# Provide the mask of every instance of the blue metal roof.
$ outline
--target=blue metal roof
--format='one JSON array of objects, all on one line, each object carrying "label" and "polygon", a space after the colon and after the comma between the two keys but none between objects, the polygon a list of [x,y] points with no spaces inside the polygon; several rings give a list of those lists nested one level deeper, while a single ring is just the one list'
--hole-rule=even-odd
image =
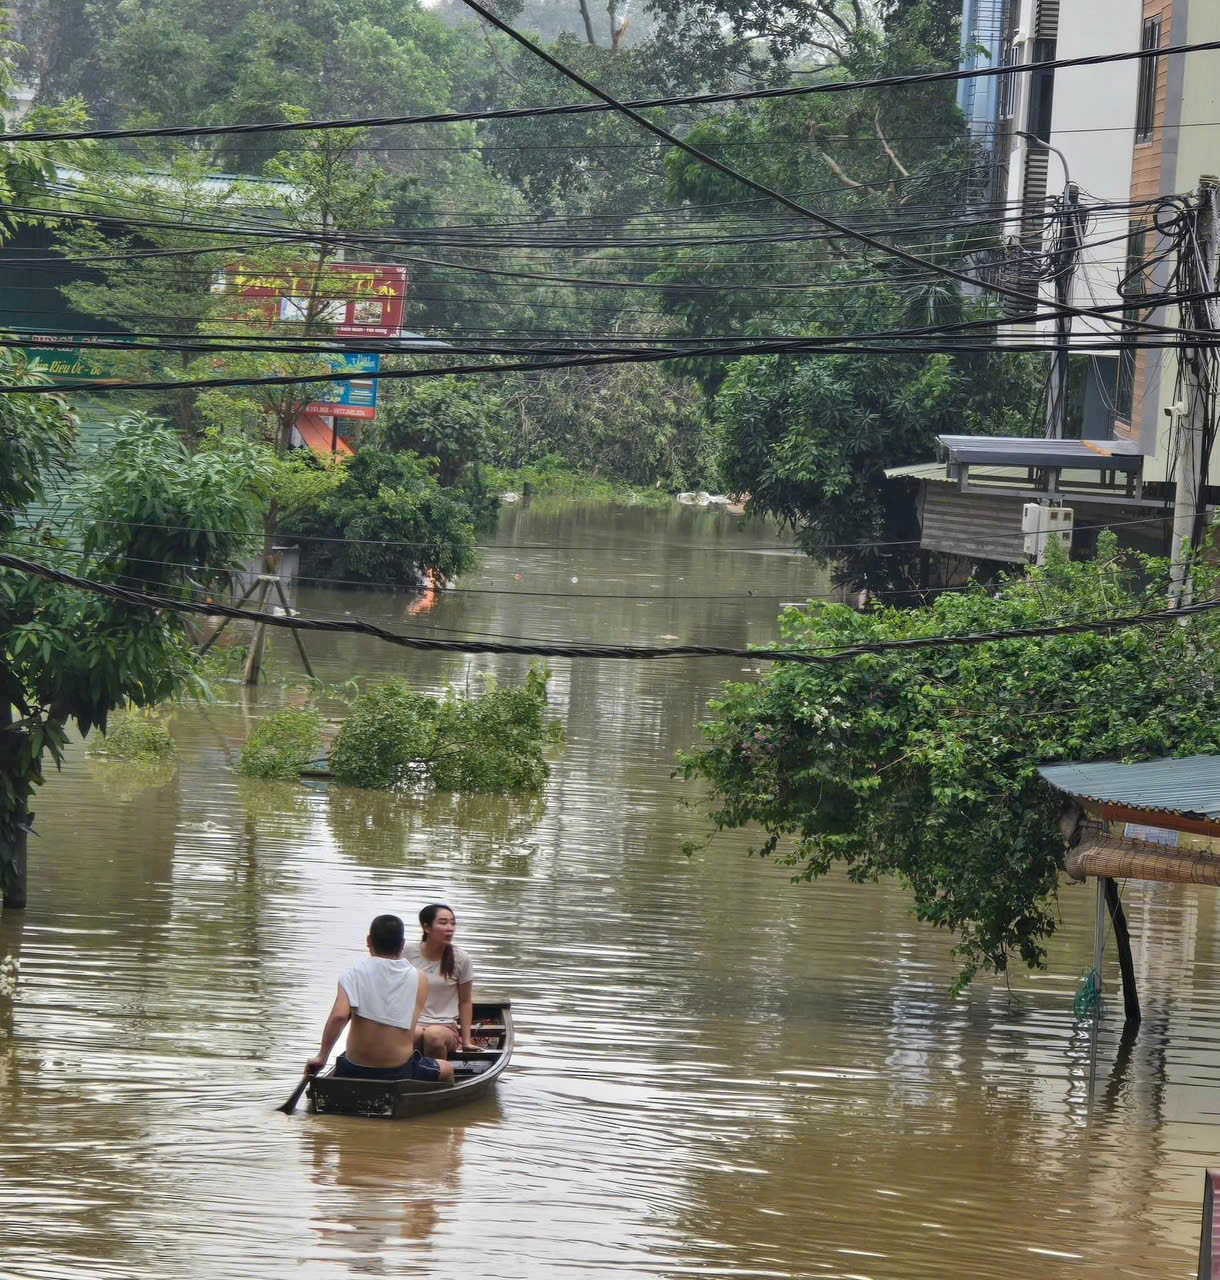
[{"label": "blue metal roof", "polygon": [[1051,785],[1073,796],[1093,801],[1220,821],[1220,756],[1198,755],[1192,757],[1159,759],[1131,764],[1113,762],[1069,763],[1040,766],[1038,772]]}]

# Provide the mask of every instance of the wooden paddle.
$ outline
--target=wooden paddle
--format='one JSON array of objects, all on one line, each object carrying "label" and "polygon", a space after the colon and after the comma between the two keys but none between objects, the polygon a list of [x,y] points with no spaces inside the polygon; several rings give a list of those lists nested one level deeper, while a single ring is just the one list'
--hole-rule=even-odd
[{"label": "wooden paddle", "polygon": [[287,1100],[276,1109],[286,1114],[292,1114],[295,1110],[301,1096],[314,1073],[307,1071],[295,1088]]}]

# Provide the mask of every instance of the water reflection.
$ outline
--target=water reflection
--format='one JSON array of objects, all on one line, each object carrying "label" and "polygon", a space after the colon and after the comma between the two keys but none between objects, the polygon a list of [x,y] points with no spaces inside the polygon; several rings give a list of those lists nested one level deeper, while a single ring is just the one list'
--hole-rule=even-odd
[{"label": "water reflection", "polygon": [[461,1121],[443,1126],[426,1122],[411,1127],[393,1147],[388,1147],[378,1121],[353,1122],[313,1116],[310,1125],[301,1127],[302,1141],[316,1193],[311,1228],[320,1257],[335,1265],[346,1264],[346,1274],[380,1276],[399,1273],[411,1261],[402,1257],[403,1248],[419,1253],[431,1242],[446,1210],[461,1197],[461,1157],[467,1129]]},{"label": "water reflection", "polygon": [[[38,797],[29,911],[0,916],[0,951],[21,954],[21,992],[0,1056],[0,1276],[24,1280],[155,1274],[322,1280],[364,1275],[614,1276],[618,1280],[689,1276],[1038,1278],[1085,1272],[1156,1280],[1193,1274],[1200,1169],[1215,1158],[1214,1069],[1220,1050],[1220,939],[1212,890],[1166,887],[1126,892],[1146,1015],[1138,1040],[1123,1041],[1112,1016],[1100,1034],[1098,1091],[1088,1104],[1089,1030],[1072,1019],[1072,991],[1092,952],[1092,895],[1066,889],[1048,972],[975,985],[966,1001],[949,1001],[949,939],[915,922],[900,885],[791,884],[784,869],[745,857],[746,838],[724,836],[691,860],[678,847],[703,829],[670,771],[721,680],[747,678],[751,662],[555,662],[550,695],[568,737],[541,798],[402,796],[241,780],[233,768],[253,720],[299,690],[223,688],[218,704],[176,713],[177,769],[163,779],[110,773],[75,750]],[[708,512],[512,510],[479,572],[418,617],[400,596],[304,589],[298,603],[323,613],[380,616],[425,635],[490,634],[637,643],[700,639],[728,645],[772,640],[776,602],[827,590],[805,561],[783,554],[775,535]],[[372,915],[387,909],[410,918],[429,899],[453,902],[482,993],[512,995],[519,1042],[496,1103],[406,1125],[278,1113]],[[359,637],[310,637],[311,658],[326,681],[401,675],[428,691],[490,673],[519,681],[527,659],[404,653]],[[281,645],[274,661],[295,672],[295,654]]]},{"label": "water reflection", "polygon": [[337,849],[364,867],[398,867],[414,853],[425,852],[439,829],[445,830],[447,856],[467,862],[471,867],[486,870],[498,867],[516,875],[524,871],[537,846],[529,844],[529,837],[547,809],[545,795],[515,796],[380,793],[328,784],[317,789],[324,792],[327,822]]}]

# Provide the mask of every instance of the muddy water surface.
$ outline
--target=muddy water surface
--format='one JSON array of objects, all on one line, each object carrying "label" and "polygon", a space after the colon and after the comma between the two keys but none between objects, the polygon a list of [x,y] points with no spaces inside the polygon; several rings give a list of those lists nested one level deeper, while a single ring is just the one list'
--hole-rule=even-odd
[{"label": "muddy water surface", "polygon": [[[0,919],[0,953],[20,956],[20,991],[0,1043],[0,1276],[13,1280],[67,1277],[490,1276],[973,1278],[1194,1275],[1201,1169],[1220,1160],[1220,944],[1212,890],[1127,886],[1147,1018],[1135,1044],[1120,1044],[1113,1019],[1101,1031],[1095,1096],[1088,1094],[1089,1034],[1072,1019],[1072,993],[1091,952],[1092,896],[1069,888],[1049,972],[949,998],[947,939],[915,923],[899,886],[791,885],[783,869],[747,858],[745,838],[725,838],[689,861],[678,846],[701,829],[670,769],[720,680],[751,676],[735,661],[553,662],[553,708],[568,736],[542,799],[394,798],[320,785],[295,787],[245,782],[231,768],[252,719],[293,694],[273,685],[249,701],[227,686],[218,705],[175,714],[178,766],[164,774],[104,764],[78,750],[38,796],[30,909]],[[736,645],[773,639],[776,606],[828,588],[774,536],[707,512],[539,508],[509,511],[480,571],[425,614],[402,597],[305,585],[297,599],[314,612],[361,614],[419,634]],[[315,1044],[339,972],[357,953],[371,915],[451,901],[483,992],[512,995],[519,1047],[494,1101],[404,1125],[275,1112]],[[428,688],[525,670],[521,660],[412,655],[349,636],[309,641],[326,680],[403,673]],[[290,644],[278,640],[272,670],[293,669]]]}]

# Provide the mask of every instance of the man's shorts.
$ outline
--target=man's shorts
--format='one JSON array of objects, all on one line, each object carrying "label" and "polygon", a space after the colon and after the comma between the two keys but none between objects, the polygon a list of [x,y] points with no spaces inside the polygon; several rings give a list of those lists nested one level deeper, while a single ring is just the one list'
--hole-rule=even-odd
[{"label": "man's shorts", "polygon": [[439,1066],[437,1060],[423,1055],[418,1050],[401,1066],[385,1068],[368,1067],[351,1062],[342,1052],[337,1058],[334,1075],[342,1077],[381,1080],[402,1080],[411,1079],[436,1082],[439,1078]]}]

